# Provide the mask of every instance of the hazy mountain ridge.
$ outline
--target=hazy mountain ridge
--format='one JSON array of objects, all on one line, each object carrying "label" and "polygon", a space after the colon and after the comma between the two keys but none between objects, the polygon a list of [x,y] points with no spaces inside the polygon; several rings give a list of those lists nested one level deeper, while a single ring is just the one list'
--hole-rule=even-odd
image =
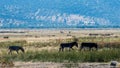
[{"label": "hazy mountain ridge", "polygon": [[[47,1],[42,0],[34,1],[36,0],[31,1],[27,0],[25,2],[18,0],[19,1],[13,0],[11,2],[7,2],[10,0],[6,0],[6,2],[2,0],[2,2],[0,6],[0,27],[3,28],[23,28],[36,27],[41,28],[45,27],[46,28],[53,27],[57,28],[68,27],[102,27],[100,28],[107,27],[120,27],[120,17],[119,11],[120,11],[119,7],[120,5],[120,1],[118,0],[110,0],[112,1],[104,0],[98,0],[94,1],[80,0],[77,1],[73,0],[68,1],[68,0],[65,1],[61,0],[55,0],[52,2],[49,0],[45,0]],[[118,11],[115,11],[116,10]]]}]

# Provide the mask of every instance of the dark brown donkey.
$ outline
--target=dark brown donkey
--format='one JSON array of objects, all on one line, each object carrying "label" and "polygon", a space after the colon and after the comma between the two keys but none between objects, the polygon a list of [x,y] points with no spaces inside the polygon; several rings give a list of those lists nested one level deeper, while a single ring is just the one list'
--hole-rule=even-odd
[{"label": "dark brown donkey", "polygon": [[19,46],[9,46],[9,50],[10,50],[8,54],[10,54],[11,53],[12,55],[12,51],[16,51],[18,55],[18,51],[21,50],[24,54],[24,50],[23,47]]},{"label": "dark brown donkey", "polygon": [[73,50],[72,46],[73,47],[74,46],[78,47],[78,43],[76,42],[72,42],[70,43],[61,43],[60,46],[59,51],[63,50],[62,51],[65,49],[63,48],[69,48],[69,52],[71,48]]},{"label": "dark brown donkey", "polygon": [[82,50],[84,48],[89,48],[90,51],[92,48],[95,48],[97,51],[98,47],[97,43],[87,42],[83,42],[82,44],[81,42],[80,50]]}]

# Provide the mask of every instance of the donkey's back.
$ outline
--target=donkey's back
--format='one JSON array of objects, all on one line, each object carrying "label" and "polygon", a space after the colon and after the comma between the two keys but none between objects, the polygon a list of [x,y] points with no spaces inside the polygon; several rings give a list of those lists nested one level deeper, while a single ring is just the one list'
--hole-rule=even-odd
[{"label": "donkey's back", "polygon": [[97,47],[98,46],[97,43],[95,43],[89,42],[91,43],[87,42],[83,42],[81,45],[81,47]]},{"label": "donkey's back", "polygon": [[18,50],[23,48],[20,46],[9,46],[9,49],[12,50]]},{"label": "donkey's back", "polygon": [[69,43],[62,43],[61,42],[60,47],[70,47],[71,44]]}]

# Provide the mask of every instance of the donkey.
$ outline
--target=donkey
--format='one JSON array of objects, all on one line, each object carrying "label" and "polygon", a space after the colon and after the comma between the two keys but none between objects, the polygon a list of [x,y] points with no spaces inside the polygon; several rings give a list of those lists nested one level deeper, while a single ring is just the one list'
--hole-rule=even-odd
[{"label": "donkey", "polygon": [[16,51],[18,55],[19,52],[17,51],[21,50],[24,54],[24,50],[23,47],[19,46],[9,46],[9,53],[7,54],[10,54],[11,53],[12,55],[12,51]]},{"label": "donkey", "polygon": [[69,48],[69,52],[71,48],[73,50],[72,46],[73,47],[74,46],[78,47],[78,43],[76,42],[72,42],[70,43],[61,43],[60,46],[59,51],[63,50],[62,51],[65,49],[63,48]]},{"label": "donkey", "polygon": [[92,48],[96,48],[97,51],[98,47],[97,43],[87,42],[83,42],[82,44],[81,42],[80,50],[82,50],[82,49],[87,47],[87,49],[88,47],[90,51]]}]

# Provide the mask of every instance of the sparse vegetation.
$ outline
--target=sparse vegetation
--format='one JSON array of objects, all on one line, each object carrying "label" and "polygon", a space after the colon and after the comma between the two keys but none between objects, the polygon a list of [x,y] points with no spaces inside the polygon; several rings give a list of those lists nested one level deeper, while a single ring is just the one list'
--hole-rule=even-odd
[{"label": "sparse vegetation", "polygon": [[[79,38],[67,39],[63,41],[70,42],[76,39],[77,39],[78,43],[80,44],[82,42],[94,42],[98,43],[99,47],[99,50],[97,51],[78,51],[78,49],[74,50],[70,52],[67,51],[67,50],[64,52],[58,52],[58,50],[40,50],[42,51],[36,50],[34,48],[34,51],[30,50],[29,50],[32,46],[33,48],[50,47],[58,47],[59,50],[59,45],[61,42],[62,41],[54,40],[52,41],[54,42],[46,42],[48,43],[42,42],[44,43],[39,42],[35,43],[36,42],[30,43],[28,43],[24,40],[9,42],[11,41],[5,42],[0,42],[0,48],[6,49],[7,47],[11,45],[15,45],[22,46],[28,48],[28,50],[23,54],[22,53],[18,55],[14,53],[13,55],[9,55],[7,54],[7,50],[1,50],[1,57],[3,57],[8,60],[6,62],[10,60],[17,61],[38,61],[47,62],[45,61],[50,62],[107,62],[113,60],[115,60],[120,61],[120,49],[119,49],[120,47],[119,38],[111,38],[113,39],[109,38],[95,37],[81,37]],[[0,61],[2,61],[1,59]]]},{"label": "sparse vegetation", "polygon": [[38,51],[32,52],[34,51],[27,51],[24,55],[22,54],[18,54],[20,55],[15,54],[11,55],[5,54],[1,55],[3,56],[7,59],[17,61],[34,61],[32,62],[36,61],[49,62],[108,62],[112,60],[115,60],[120,61],[120,50],[118,49],[113,49],[109,50],[95,51],[82,51],[78,52],[74,51],[68,52],[69,51],[63,52],[56,52],[58,51],[51,52],[46,50],[42,51]]},{"label": "sparse vegetation", "polygon": [[17,41],[10,41],[12,42],[8,41],[4,42],[0,42],[0,48],[7,48],[7,47],[12,45],[21,46],[25,46],[27,43],[27,41],[23,40],[19,40]]}]

